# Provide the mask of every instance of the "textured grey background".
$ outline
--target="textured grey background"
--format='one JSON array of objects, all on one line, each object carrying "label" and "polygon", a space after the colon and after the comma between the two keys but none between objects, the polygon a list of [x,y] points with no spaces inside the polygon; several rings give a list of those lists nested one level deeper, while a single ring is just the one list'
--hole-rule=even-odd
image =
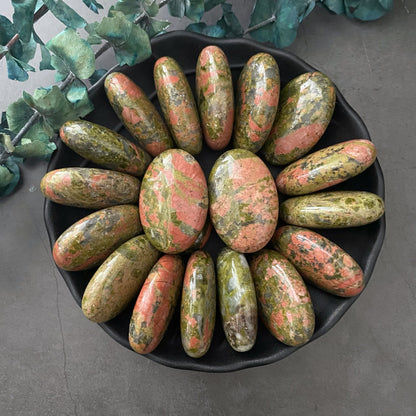
[{"label": "textured grey background", "polygon": [[[416,142],[415,138],[416,1],[397,0],[392,12],[377,22],[362,23],[331,15],[319,7],[302,23],[296,42],[288,49],[329,75],[364,120],[377,147],[386,182],[387,230],[385,242],[370,283],[363,294],[338,324],[327,334],[286,359],[275,364],[228,374],[207,374],[166,368],[121,347],[94,324],[85,319],[70,294],[52,261],[43,219],[43,198],[39,190],[39,182],[46,169],[45,162],[26,162],[23,167],[23,178],[17,192],[0,202],[0,415],[191,415],[283,414],[287,416],[310,414],[347,416],[360,415],[416,415],[416,280],[415,206]],[[37,87],[51,85],[53,78],[51,71],[33,75],[28,82],[21,84],[7,80],[5,63],[2,59],[0,67],[2,85],[0,99],[2,111],[25,90],[31,93]],[[63,28],[49,15],[36,26],[46,41]],[[234,2],[239,15],[244,20],[251,8],[251,1]],[[12,15],[9,2],[1,1],[0,14]],[[73,2],[91,21],[96,18],[79,2]],[[111,51],[105,59],[111,61]],[[174,28],[182,28],[180,21]],[[108,6],[111,1],[100,1]]]}]

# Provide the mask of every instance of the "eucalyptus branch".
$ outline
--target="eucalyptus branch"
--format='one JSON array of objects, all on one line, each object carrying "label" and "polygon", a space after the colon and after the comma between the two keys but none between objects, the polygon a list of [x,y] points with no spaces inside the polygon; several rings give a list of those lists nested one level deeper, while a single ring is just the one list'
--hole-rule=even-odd
[{"label": "eucalyptus branch", "polygon": [[267,25],[276,21],[276,15],[275,17],[274,15],[269,18],[253,26],[249,27],[244,31],[244,36],[252,31],[259,29]]},{"label": "eucalyptus branch", "polygon": [[[18,42],[19,38],[19,34],[17,32],[8,42],[5,46],[7,49],[1,53],[0,54],[0,60],[4,57],[13,46]],[[47,6],[43,5],[34,15],[33,21],[34,23],[36,22],[47,13],[49,9],[48,8]]]},{"label": "eucalyptus branch", "polygon": [[[36,109],[33,114],[22,128],[16,135],[11,142],[13,146],[18,145],[21,140],[30,128],[38,121],[41,115]],[[101,78],[88,88],[88,92],[89,94],[98,87],[98,86],[107,75],[112,72],[119,66],[116,64],[105,73]],[[58,87],[62,91],[76,79],[76,76],[71,72]],[[110,42],[105,42],[95,53],[95,59],[96,59],[109,49],[111,48]],[[48,10],[47,6],[42,6],[35,15],[34,20],[35,21],[42,17]],[[13,154],[5,150],[0,155],[0,165],[4,163],[7,158]],[[135,19],[133,23],[138,24],[148,15],[144,12]],[[173,0],[162,0],[159,4],[159,8],[163,7]],[[14,39],[13,44],[17,42],[19,38],[18,33],[8,42],[10,43]],[[9,43],[5,46],[8,47]],[[3,53],[4,55],[7,51]]]}]

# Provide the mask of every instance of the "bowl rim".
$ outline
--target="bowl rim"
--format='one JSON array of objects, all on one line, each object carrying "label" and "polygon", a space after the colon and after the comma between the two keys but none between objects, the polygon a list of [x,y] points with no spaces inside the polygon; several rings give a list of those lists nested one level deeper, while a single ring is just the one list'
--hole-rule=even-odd
[{"label": "bowl rim", "polygon": [[[343,302],[323,325],[314,333],[312,339],[302,346],[288,348],[281,355],[272,354],[259,358],[244,359],[244,355],[239,359],[219,367],[203,363],[195,359],[177,364],[168,359],[153,352],[144,356],[153,361],[171,368],[216,373],[231,372],[269,364],[279,361],[322,336],[338,323],[352,305],[358,298],[360,294],[351,298],[345,298]],[[178,42],[178,39],[186,38],[221,47],[229,45],[251,46],[254,48],[273,55],[277,55],[286,58],[311,71],[320,71],[289,51],[275,48],[271,45],[244,38],[214,38],[191,32],[179,30],[159,35],[151,40],[152,56],[155,60],[160,57],[157,53],[158,46],[168,41]],[[384,241],[386,226],[386,217],[384,214],[379,220],[379,230],[373,246],[362,268],[368,284]],[[336,101],[350,117],[356,120],[367,137],[361,137],[371,140],[368,130],[362,119],[346,100],[336,85],[334,83],[336,91]],[[51,219],[48,215],[52,202],[45,197],[43,211],[44,220],[51,249],[56,241],[53,232],[54,227]],[[385,200],[385,189],[384,176],[377,158],[374,164],[377,178],[376,194]],[[100,327],[117,342],[133,352],[128,342],[105,323],[99,323]],[[54,264],[57,268],[64,280],[75,301],[80,306],[81,300],[72,281],[66,273]],[[58,141],[56,150],[49,161],[46,172],[50,171],[59,155],[65,147],[61,141]],[[91,98],[104,86],[103,78],[91,94]],[[113,71],[121,71],[128,66],[116,66]]]}]

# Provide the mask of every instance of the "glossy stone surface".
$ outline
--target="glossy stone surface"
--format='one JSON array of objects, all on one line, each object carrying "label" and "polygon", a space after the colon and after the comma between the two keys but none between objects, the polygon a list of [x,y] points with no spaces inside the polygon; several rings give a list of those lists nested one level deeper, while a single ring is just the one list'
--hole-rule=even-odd
[{"label": "glossy stone surface", "polygon": [[123,123],[132,136],[137,140],[138,144],[154,157],[164,151],[173,147],[173,141],[163,120],[157,110],[140,87],[129,78],[122,73],[114,72],[107,76],[104,84],[107,96],[111,105],[118,117]]},{"label": "glossy stone surface", "polygon": [[133,350],[141,354],[147,354],[153,351],[159,344],[163,337],[172,317],[179,298],[184,272],[184,266],[180,256],[174,255],[163,255],[153,267],[148,276],[141,290],[134,307],[130,322],[129,331],[129,343]]},{"label": "glossy stone surface", "polygon": [[281,171],[276,180],[277,190],[288,195],[300,195],[315,192],[332,186],[347,180],[361,173],[366,169],[373,164],[376,158],[376,150],[374,145],[370,140],[351,140],[330,146],[306,156],[294,162]]},{"label": "glossy stone surface", "polygon": [[319,288],[327,292],[338,296],[345,297],[355,296],[363,290],[364,286],[364,278],[362,269],[352,257],[336,244],[323,236],[317,233],[307,229],[295,226],[284,226],[277,229],[271,241],[271,245],[292,263],[304,278]]},{"label": "glossy stone surface", "polygon": [[219,150],[225,148],[228,144],[231,138],[233,128],[234,116],[234,96],[232,78],[227,58],[222,50],[216,46],[208,46],[202,50],[198,57],[196,68],[196,94],[199,111],[205,142],[212,150]]},{"label": "glossy stone surface", "polygon": [[220,253],[217,259],[217,283],[218,297],[223,328],[228,342],[233,349],[238,352],[245,352],[250,350],[254,346],[257,335],[258,320],[256,294],[249,266],[244,255],[228,248],[224,248]]},{"label": "glossy stone surface", "polygon": [[134,176],[142,176],[151,160],[150,155],[138,146],[135,145],[119,134],[103,126],[83,120],[77,121],[68,121],[60,128],[60,136],[63,142],[74,151],[84,158],[93,162],[103,167],[122,172],[128,173]]},{"label": "glossy stone surface", "polygon": [[250,262],[250,268],[254,282],[259,306],[259,313],[264,323],[273,336],[283,343],[290,346],[299,346],[305,344],[313,336],[315,325],[315,316],[311,299],[308,291],[301,277],[294,267],[285,257],[273,250],[265,249],[255,254]]},{"label": "glossy stone surface", "polygon": [[200,166],[193,156],[183,150],[177,149],[172,149],[162,153],[154,159],[143,177],[139,200],[140,216],[145,233],[153,245],[159,250],[166,253],[179,253],[188,249],[196,240],[203,228],[206,221],[208,206],[208,190],[204,174]]},{"label": "glossy stone surface", "polygon": [[154,67],[154,81],[158,98],[166,121],[168,125],[173,138],[177,146],[193,155],[200,153],[202,149],[202,131],[199,118],[197,106],[187,79],[181,67],[173,58],[167,57],[162,57],[157,60]]},{"label": "glossy stone surface", "polygon": [[262,152],[269,163],[277,165],[286,165],[298,159],[308,153],[311,148],[317,143],[325,131],[332,117],[334,111],[336,96],[335,88],[331,80],[325,75],[319,72],[309,72],[292,79],[282,90],[277,115]]},{"label": "glossy stone surface", "polygon": [[119,247],[105,260],[94,274],[87,286],[82,299],[82,310],[85,316],[90,320],[97,323],[109,321],[122,312],[137,295],[145,280],[149,272],[159,258],[159,253],[150,243],[144,234],[132,238]]},{"label": "glossy stone surface", "polygon": [[207,219],[204,226],[202,230],[195,241],[192,245],[186,252],[191,254],[196,251],[199,250],[203,249],[205,245],[209,239],[213,228],[212,223],[208,217]]},{"label": "glossy stone surface", "polygon": [[55,243],[53,249],[53,257],[57,265],[62,269],[74,271],[85,270],[98,265],[104,260],[120,245],[142,231],[142,227],[140,223],[138,207],[131,205],[119,205],[97,211],[85,217],[78,221],[62,233]]},{"label": "glossy stone surface", "polygon": [[384,213],[384,202],[378,195],[364,191],[333,191],[331,192],[323,192],[290,198],[283,202],[280,207],[280,218],[284,221],[289,224],[315,228],[340,228],[362,226],[373,222],[379,219]]},{"label": "glossy stone surface", "polygon": [[211,344],[215,325],[216,311],[216,283],[214,262],[209,254],[203,251],[197,251],[190,256],[188,261],[184,277],[181,301],[180,328],[182,345],[186,353],[193,358],[200,358],[207,352]]},{"label": "glossy stone surface", "polygon": [[276,114],[279,101],[280,87],[280,77],[279,68],[274,58],[270,55],[266,53],[258,53],[250,58],[244,67],[239,77],[236,95],[236,100],[235,123],[233,137],[233,146],[237,148],[241,148],[249,150],[255,153],[259,151],[265,142],[271,130]]},{"label": "glossy stone surface", "polygon": [[234,250],[244,253],[251,253],[259,250],[267,244],[274,232],[278,217],[278,196],[273,178],[268,168],[260,158],[248,150],[242,149],[235,149],[223,153],[216,161],[211,171],[209,178],[210,217],[216,231],[225,244]]},{"label": "glossy stone surface", "polygon": [[126,204],[134,204],[138,202],[140,183],[139,179],[124,173],[104,169],[86,168],[74,168],[58,169],[47,173],[42,179],[40,184],[40,188],[45,197],[56,203],[64,205],[85,208],[100,209],[115,205]]}]

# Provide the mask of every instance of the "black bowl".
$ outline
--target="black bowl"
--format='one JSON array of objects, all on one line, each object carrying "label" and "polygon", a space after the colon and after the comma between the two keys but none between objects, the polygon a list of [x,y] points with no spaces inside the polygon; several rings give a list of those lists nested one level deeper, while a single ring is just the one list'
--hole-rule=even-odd
[{"label": "black bowl", "polygon": [[[243,39],[214,39],[187,32],[172,32],[155,38],[152,42],[153,56],[144,62],[133,67],[124,67],[117,69],[136,81],[159,109],[153,81],[153,65],[160,56],[170,56],[176,59],[184,70],[193,88],[195,80],[195,67],[199,52],[207,45],[214,44],[222,48],[227,55],[235,83],[243,66],[251,56],[261,51],[266,52],[275,57],[280,69],[282,86],[298,75],[315,69],[291,53],[275,49],[256,42]],[[253,349],[245,353],[236,352],[228,345],[221,326],[219,312],[211,348],[203,358],[195,359],[188,357],[182,348],[179,327],[178,309],[160,345],[146,357],[164,365],[177,368],[214,372],[224,372],[268,364],[280,360],[299,349],[282,344],[273,337],[260,322],[257,340]],[[354,257],[363,269],[366,283],[370,277],[383,242],[385,230],[385,217],[364,227],[335,230],[319,231],[324,235],[334,241]],[[370,139],[369,134],[362,120],[346,101],[337,88],[337,97],[334,115],[327,130],[314,150],[339,142],[355,138]],[[316,315],[316,329],[312,340],[326,333],[344,314],[357,298],[342,298],[334,296],[308,285]],[[52,246],[61,233],[73,223],[92,211],[62,206],[46,200],[44,210],[45,222]],[[130,137],[115,115],[105,95],[102,84],[91,96],[96,108],[86,119],[120,132],[123,136]],[[358,176],[333,188],[370,191],[384,198],[384,179],[378,160],[374,165]],[[128,342],[128,327],[134,301],[124,312],[114,319],[100,325],[109,335],[126,348],[131,349]],[[79,306],[84,290],[95,270],[72,272],[59,270]],[[47,170],[64,167],[93,165],[76,154],[60,142]],[[206,175],[221,152],[215,152],[205,147],[198,159]],[[215,257],[223,244],[214,231],[205,248]],[[276,177],[280,169],[271,166],[272,175]]]}]

